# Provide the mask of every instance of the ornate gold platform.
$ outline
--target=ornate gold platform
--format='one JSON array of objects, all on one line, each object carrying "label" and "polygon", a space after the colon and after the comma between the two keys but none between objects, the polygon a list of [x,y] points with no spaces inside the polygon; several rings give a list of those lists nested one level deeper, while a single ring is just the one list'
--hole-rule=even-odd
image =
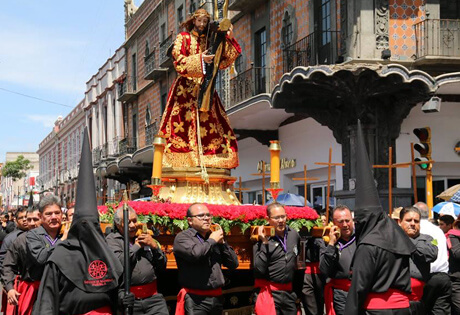
[{"label": "ornate gold platform", "polygon": [[207,168],[207,172],[209,176],[209,184],[201,176],[201,170],[198,166],[194,168],[162,168],[162,184],[165,186],[160,189],[159,198],[166,200],[170,199],[172,203],[191,203],[200,202],[212,204],[227,205],[239,205],[240,203],[233,190],[233,184],[237,179],[230,176],[230,170],[224,169]]}]

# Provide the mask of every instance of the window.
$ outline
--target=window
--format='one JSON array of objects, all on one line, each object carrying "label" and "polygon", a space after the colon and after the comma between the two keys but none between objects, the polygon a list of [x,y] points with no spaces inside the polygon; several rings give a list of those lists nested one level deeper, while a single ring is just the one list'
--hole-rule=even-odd
[{"label": "window", "polygon": [[460,5],[459,1],[445,0],[440,0],[440,18],[443,19],[460,19]]},{"label": "window", "polygon": [[321,0],[320,15],[321,16],[320,21],[321,42],[321,46],[331,42],[331,5],[330,0]]},{"label": "window", "polygon": [[[309,190],[309,200],[313,206],[314,207],[320,208],[322,209],[326,207],[327,189],[327,184],[312,184],[307,186]],[[334,191],[334,184],[331,184],[330,189],[329,207],[334,207],[335,205],[335,198],[331,197]],[[302,195],[304,194],[304,188],[303,184],[302,186],[299,186],[299,191],[298,193]]]},{"label": "window", "polygon": [[282,38],[283,43],[285,47],[286,47],[292,44],[293,36],[293,24],[290,16],[288,12],[286,11],[284,15],[283,21]]},{"label": "window", "polygon": [[136,91],[137,89],[137,63],[136,56],[135,52],[132,56],[132,87],[133,91]]},{"label": "window", "polygon": [[137,116],[135,113],[132,117],[132,134],[134,139],[133,140],[133,144],[136,144],[137,142],[137,134],[138,130],[137,125]]},{"label": "window", "polygon": [[243,72],[243,56],[240,54],[235,61],[234,66],[235,64],[235,70],[238,74],[242,72]]},{"label": "window", "polygon": [[145,49],[145,57],[148,57],[150,54],[149,48],[149,44],[148,40],[146,40]]},{"label": "window", "polygon": [[262,195],[262,191],[255,191],[253,192],[248,192],[247,195],[248,199],[247,203],[250,204],[255,204],[262,205],[263,196]]},{"label": "window", "polygon": [[267,36],[265,27],[255,33],[255,71],[254,75],[255,79],[255,94],[265,93],[266,73],[265,74],[266,67],[267,43]]},{"label": "window", "polygon": [[191,0],[190,2],[189,13],[192,14],[196,11],[197,7],[196,9],[196,2],[195,0]]},{"label": "window", "polygon": [[184,16],[183,7],[181,4],[177,10],[177,21],[178,27],[179,29],[181,24],[184,20]]},{"label": "window", "polygon": [[149,126],[151,121],[150,105],[149,103],[147,106],[146,114],[145,123],[146,126]]},{"label": "window", "polygon": [[[445,200],[443,200],[435,197],[448,188],[458,184],[460,184],[460,178],[447,178],[437,177],[433,179],[433,187],[434,205]],[[426,178],[423,176],[416,176],[417,193],[418,201],[426,202]]]},{"label": "window", "polygon": [[160,28],[160,42],[163,42],[166,38],[166,25],[167,24],[163,23]]},{"label": "window", "polygon": [[162,115],[166,107],[167,97],[168,93],[166,85],[161,82],[160,85],[161,104],[161,115]]}]

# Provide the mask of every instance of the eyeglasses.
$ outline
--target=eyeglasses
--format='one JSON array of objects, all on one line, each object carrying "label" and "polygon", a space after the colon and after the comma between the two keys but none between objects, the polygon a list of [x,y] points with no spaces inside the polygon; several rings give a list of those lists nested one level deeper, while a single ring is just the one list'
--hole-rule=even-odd
[{"label": "eyeglasses", "polygon": [[287,217],[286,215],[280,215],[278,216],[270,217],[272,220],[279,221],[285,220]]},{"label": "eyeglasses", "polygon": [[209,213],[201,213],[203,214],[191,215],[188,217],[195,217],[199,219],[200,220],[211,219],[214,217]]}]

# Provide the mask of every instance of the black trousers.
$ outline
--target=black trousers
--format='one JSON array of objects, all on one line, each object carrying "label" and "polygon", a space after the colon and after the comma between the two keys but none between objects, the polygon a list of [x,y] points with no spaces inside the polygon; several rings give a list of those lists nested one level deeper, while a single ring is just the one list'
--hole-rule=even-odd
[{"label": "black trousers", "polygon": [[460,315],[460,278],[452,277],[451,276],[452,292],[452,314],[455,315]]},{"label": "black trousers", "polygon": [[163,295],[158,293],[158,294],[152,296],[148,298],[142,299],[136,299],[134,304],[133,311],[133,315],[139,315],[143,314],[150,315],[169,315],[167,305]]},{"label": "black trousers", "polygon": [[423,292],[423,298],[422,298],[426,314],[441,315],[451,315],[451,303],[452,287],[450,278],[448,274],[441,272],[432,274],[430,279],[425,284]]},{"label": "black trousers", "polygon": [[320,274],[304,274],[304,281],[302,289],[302,302],[306,315],[322,315],[324,312],[324,294],[323,296],[324,288],[324,277]]},{"label": "black trousers", "polygon": [[[273,298],[277,315],[297,315],[297,308],[296,304],[297,296],[294,292],[291,292],[278,290],[276,291],[272,291]],[[259,288],[254,290],[255,296],[254,303],[256,303],[259,291]],[[256,314],[259,315],[264,315],[262,314]]]},{"label": "black trousers", "polygon": [[215,297],[211,297],[196,295],[188,293],[185,297],[185,301],[184,305],[186,315],[221,315],[223,311],[223,296]]}]

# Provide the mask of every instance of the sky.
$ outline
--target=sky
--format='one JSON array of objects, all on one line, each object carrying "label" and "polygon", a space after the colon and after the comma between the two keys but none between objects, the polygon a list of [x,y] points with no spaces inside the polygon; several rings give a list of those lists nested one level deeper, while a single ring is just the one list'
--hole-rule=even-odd
[{"label": "sky", "polygon": [[[0,13],[0,150],[0,163],[5,161],[6,152],[36,152],[40,143],[52,130],[54,123],[58,116],[66,116],[84,97],[87,82],[124,42],[124,0],[73,1],[43,0],[11,0],[2,2]],[[140,4],[142,0],[136,0],[136,5]]]}]

